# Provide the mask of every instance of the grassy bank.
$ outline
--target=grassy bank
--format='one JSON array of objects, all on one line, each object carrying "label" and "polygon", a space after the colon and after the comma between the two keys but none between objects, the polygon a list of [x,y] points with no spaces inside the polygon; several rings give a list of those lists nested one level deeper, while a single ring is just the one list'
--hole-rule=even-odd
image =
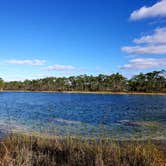
[{"label": "grassy bank", "polygon": [[56,138],[42,137],[23,135],[12,135],[12,136],[5,138],[1,140],[0,149],[0,165],[15,166],[29,166],[33,165],[38,166],[84,166],[164,166],[166,163],[166,157],[165,150],[162,146],[158,145],[148,142],[117,142],[109,140],[86,140],[82,138],[72,138],[68,137],[64,138]]},{"label": "grassy bank", "polygon": [[41,92],[45,93],[43,92],[50,93],[62,93],[77,94],[122,94],[127,95],[125,94],[136,95],[166,95],[166,93],[164,92],[160,93],[162,92],[120,92],[104,91],[31,91],[15,90],[4,90],[0,92],[37,92],[35,93],[40,92]]},{"label": "grassy bank", "polygon": [[62,93],[75,93],[90,94],[131,94],[135,95],[133,94],[144,95],[166,95],[166,93],[162,93],[158,92],[154,93],[153,91],[153,93],[145,92],[118,92],[104,91],[65,91]]}]

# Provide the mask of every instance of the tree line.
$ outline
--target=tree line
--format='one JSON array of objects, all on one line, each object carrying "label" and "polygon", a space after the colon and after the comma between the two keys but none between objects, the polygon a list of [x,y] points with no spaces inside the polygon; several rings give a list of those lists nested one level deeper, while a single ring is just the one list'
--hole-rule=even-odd
[{"label": "tree line", "polygon": [[0,89],[12,91],[13,90],[34,91],[102,91],[123,92],[166,92],[166,73],[165,69],[160,71],[155,71],[144,74],[142,73],[139,74],[134,76],[130,79],[125,78],[123,75],[118,73],[109,75],[105,75],[101,74],[97,76],[87,75],[74,76],[66,77],[51,77],[40,79],[32,80],[18,81],[4,82],[3,79],[0,79]]}]

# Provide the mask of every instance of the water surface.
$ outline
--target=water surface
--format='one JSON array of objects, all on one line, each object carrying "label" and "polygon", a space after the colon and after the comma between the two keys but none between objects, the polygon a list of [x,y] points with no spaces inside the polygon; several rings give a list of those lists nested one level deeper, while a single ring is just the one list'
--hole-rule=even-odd
[{"label": "water surface", "polygon": [[0,132],[23,131],[29,132],[34,131],[58,135],[73,135],[86,136],[90,137],[95,136],[103,137],[106,136],[114,138],[148,138],[146,137],[162,139],[166,137],[166,96],[162,95],[134,95],[94,94],[76,94],[54,93],[46,93],[2,92],[0,95]]}]

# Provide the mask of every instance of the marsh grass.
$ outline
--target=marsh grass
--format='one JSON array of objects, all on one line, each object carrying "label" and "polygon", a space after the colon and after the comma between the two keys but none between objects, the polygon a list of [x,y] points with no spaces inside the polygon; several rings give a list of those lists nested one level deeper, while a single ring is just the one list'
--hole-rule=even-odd
[{"label": "marsh grass", "polygon": [[71,137],[59,137],[37,136],[31,136],[24,134],[15,134],[9,137],[8,137],[1,140],[0,149],[0,165],[5,166],[68,166],[165,166],[166,162],[166,155],[164,149],[162,149],[158,146],[150,142],[124,141],[119,142],[117,141],[112,141],[108,139],[102,139],[104,140],[96,139],[73,138]]}]

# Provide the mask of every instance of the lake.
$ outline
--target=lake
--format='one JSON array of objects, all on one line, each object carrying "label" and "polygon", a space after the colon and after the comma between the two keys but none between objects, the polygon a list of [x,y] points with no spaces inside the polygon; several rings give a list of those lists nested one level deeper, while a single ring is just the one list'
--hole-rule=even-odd
[{"label": "lake", "polygon": [[22,132],[37,132],[46,133],[52,135],[65,135],[95,137],[106,137],[122,139],[139,138],[148,138],[165,139],[166,135],[166,95],[141,95],[97,94],[78,94],[52,93],[12,92],[2,92],[0,95],[0,133],[7,133],[15,131]]}]

